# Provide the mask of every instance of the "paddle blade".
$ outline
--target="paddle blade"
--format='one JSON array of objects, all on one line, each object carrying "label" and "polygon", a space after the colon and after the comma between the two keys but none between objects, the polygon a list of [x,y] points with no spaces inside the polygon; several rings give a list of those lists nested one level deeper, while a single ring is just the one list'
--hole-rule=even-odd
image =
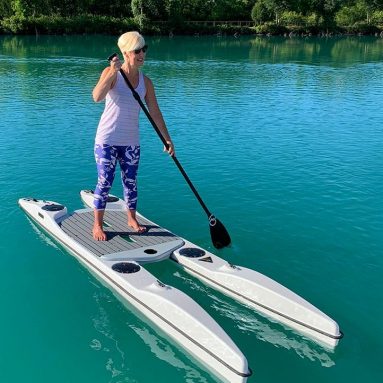
[{"label": "paddle blade", "polygon": [[220,249],[224,247],[229,246],[231,242],[231,239],[229,234],[223,224],[217,219],[213,216],[210,216],[209,219],[210,232],[212,241],[215,248]]}]

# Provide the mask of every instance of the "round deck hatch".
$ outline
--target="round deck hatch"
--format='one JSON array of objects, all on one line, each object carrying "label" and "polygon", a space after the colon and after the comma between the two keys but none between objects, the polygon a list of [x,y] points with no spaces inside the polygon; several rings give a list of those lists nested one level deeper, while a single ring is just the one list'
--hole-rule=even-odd
[{"label": "round deck hatch", "polygon": [[183,249],[179,250],[180,255],[191,258],[196,258],[204,256],[207,253],[203,250],[198,248],[181,248]]},{"label": "round deck hatch", "polygon": [[136,264],[128,262],[120,262],[112,265],[112,269],[117,272],[122,273],[128,273],[126,274],[134,273],[138,272],[140,270],[140,266]]},{"label": "round deck hatch", "polygon": [[46,204],[48,205],[44,205],[41,209],[47,211],[59,211],[64,209],[64,207],[63,205],[55,204]]}]

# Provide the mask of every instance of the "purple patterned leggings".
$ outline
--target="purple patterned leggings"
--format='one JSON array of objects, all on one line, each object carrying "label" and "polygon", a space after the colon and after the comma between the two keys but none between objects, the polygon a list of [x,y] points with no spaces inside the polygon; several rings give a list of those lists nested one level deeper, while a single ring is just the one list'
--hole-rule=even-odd
[{"label": "purple patterned leggings", "polygon": [[98,174],[98,180],[94,195],[94,205],[96,209],[101,210],[105,209],[108,196],[114,180],[117,162],[119,162],[121,170],[121,176],[124,193],[124,198],[128,208],[132,210],[136,210],[137,202],[137,174],[140,156],[140,146],[115,146],[104,144],[95,144],[94,151]]}]

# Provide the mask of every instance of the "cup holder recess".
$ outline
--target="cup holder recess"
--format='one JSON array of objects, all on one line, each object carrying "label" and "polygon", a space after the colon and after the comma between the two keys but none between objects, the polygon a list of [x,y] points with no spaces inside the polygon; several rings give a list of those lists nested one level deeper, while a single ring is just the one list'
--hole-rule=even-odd
[{"label": "cup holder recess", "polygon": [[157,252],[157,250],[149,248],[150,249],[146,249],[145,248],[144,253],[152,255],[152,254],[156,254]]},{"label": "cup holder recess", "polygon": [[120,262],[112,265],[112,269],[117,272],[127,274],[135,273],[139,271],[140,270],[140,266],[138,264],[127,262]]}]

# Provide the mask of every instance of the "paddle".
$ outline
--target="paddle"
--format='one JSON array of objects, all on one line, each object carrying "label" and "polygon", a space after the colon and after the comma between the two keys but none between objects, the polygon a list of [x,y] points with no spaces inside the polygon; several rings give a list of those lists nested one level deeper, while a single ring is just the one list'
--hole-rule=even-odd
[{"label": "paddle", "polygon": [[[211,237],[213,245],[218,249],[228,246],[231,242],[231,238],[223,224],[211,213],[205,204],[175,155],[171,156],[171,157],[175,163],[191,189],[204,210],[208,217]],[[166,148],[168,148],[168,145],[165,139],[162,135],[158,127],[152,118],[143,102],[140,97],[131,84],[129,80],[121,68],[120,71],[121,74],[132,93],[134,97],[141,107],[159,137]],[[118,55],[115,53],[108,57],[108,61],[112,61],[111,60]]]}]

